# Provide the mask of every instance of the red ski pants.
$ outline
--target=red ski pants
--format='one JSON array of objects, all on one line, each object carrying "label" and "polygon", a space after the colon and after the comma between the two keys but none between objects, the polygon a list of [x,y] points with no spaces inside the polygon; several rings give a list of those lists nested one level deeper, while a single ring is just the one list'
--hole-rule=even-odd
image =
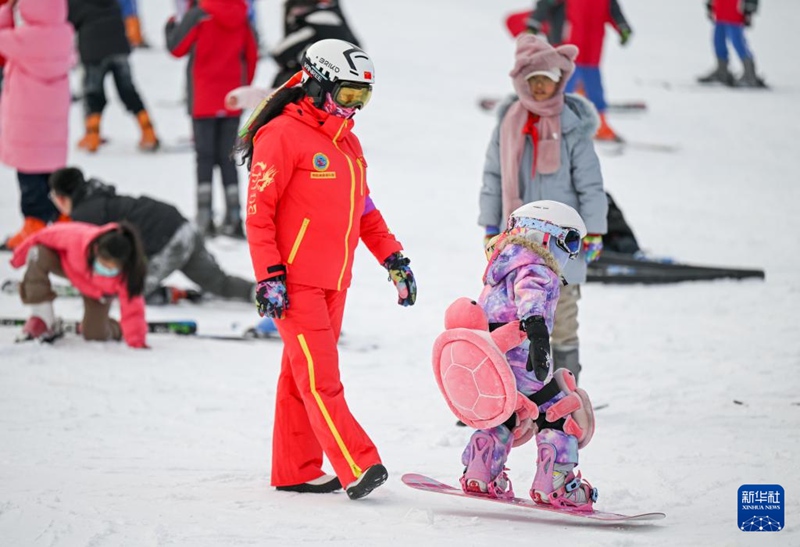
[{"label": "red ski pants", "polygon": [[280,376],[278,381],[273,439],[272,470],[271,482],[274,487],[300,484],[322,476],[322,456],[324,451],[343,487],[352,482],[367,468],[381,462],[377,449],[351,413],[346,403],[339,373],[337,341],[339,337],[347,291],[336,291],[288,283],[287,288],[289,307],[284,319],[275,322],[284,344]]}]

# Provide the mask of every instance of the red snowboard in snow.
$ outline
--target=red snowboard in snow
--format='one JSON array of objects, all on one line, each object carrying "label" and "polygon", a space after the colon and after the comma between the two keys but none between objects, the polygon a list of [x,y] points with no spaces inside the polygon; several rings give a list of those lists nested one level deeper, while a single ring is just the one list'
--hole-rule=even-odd
[{"label": "red snowboard in snow", "polygon": [[456,488],[420,474],[411,473],[402,475],[402,480],[406,485],[419,490],[499,503],[564,515],[609,523],[621,523],[633,521],[659,520],[666,517],[665,513],[657,512],[645,513],[633,515],[626,515],[595,510],[591,511],[581,511],[565,508],[560,508],[536,503],[529,499],[516,498],[508,499],[499,499],[465,494],[460,488]]}]

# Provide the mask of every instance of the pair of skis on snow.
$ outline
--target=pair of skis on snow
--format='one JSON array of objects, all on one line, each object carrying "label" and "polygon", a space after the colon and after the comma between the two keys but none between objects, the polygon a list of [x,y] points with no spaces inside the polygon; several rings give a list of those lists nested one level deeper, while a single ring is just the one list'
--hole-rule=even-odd
[{"label": "pair of skis on snow", "polygon": [[[172,321],[151,321],[147,323],[147,329],[149,334],[170,334],[198,339],[203,339],[229,341],[244,341],[267,340],[279,341],[280,339],[276,332],[267,332],[254,327],[229,334],[211,334],[199,333],[197,322],[193,320],[174,320]],[[82,334],[82,321],[58,319],[54,326],[55,336],[44,341],[53,342],[67,334]],[[13,318],[0,318],[0,327],[22,327],[28,319],[15,317]],[[18,342],[28,341],[28,338],[19,338]]]},{"label": "pair of skis on snow", "polygon": [[[679,151],[679,146],[672,144],[629,140],[621,138],[614,140],[596,140],[597,149],[608,155],[619,155],[628,150],[638,150],[650,152],[673,153]],[[628,114],[645,112],[648,108],[644,101],[627,101],[625,102],[608,103],[607,112]],[[495,97],[479,97],[478,102],[479,109],[486,112],[494,112],[505,98]]]}]

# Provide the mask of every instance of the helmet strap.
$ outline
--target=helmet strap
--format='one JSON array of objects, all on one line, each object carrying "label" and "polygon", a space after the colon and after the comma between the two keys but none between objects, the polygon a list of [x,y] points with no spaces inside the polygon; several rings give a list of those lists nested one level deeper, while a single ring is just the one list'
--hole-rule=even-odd
[{"label": "helmet strap", "polygon": [[319,109],[323,109],[325,102],[326,94],[321,85],[313,77],[309,77],[303,84],[303,86],[306,91],[307,96],[312,100],[315,107]]}]

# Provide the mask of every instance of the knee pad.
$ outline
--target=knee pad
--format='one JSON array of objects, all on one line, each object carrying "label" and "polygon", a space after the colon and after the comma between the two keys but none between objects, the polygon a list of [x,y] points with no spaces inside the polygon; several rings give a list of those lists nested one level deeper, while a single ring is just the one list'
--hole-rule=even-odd
[{"label": "knee pad", "polygon": [[592,405],[587,393],[582,389],[577,387],[573,374],[565,369],[557,369],[554,374],[553,379],[565,396],[547,409],[546,418],[548,422],[554,422],[560,419],[564,418],[563,432],[575,436],[578,442],[578,447],[582,448],[588,444],[594,434],[595,422]]}]

